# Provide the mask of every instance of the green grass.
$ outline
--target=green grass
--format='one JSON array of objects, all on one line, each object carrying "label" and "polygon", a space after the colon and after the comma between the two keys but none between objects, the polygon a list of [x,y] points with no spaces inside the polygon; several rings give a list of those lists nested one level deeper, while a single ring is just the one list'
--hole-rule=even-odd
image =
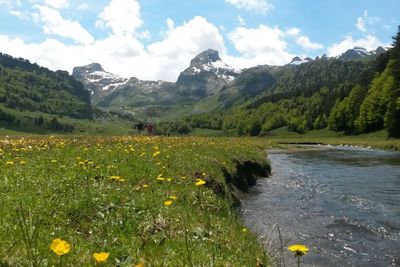
[{"label": "green grass", "polygon": [[376,148],[385,149],[400,150],[400,139],[387,138],[387,132],[383,130],[371,133],[358,135],[346,135],[340,132],[331,131],[327,129],[317,130],[311,131],[304,134],[300,134],[288,131],[286,127],[285,127],[272,131],[265,137],[277,144],[278,143],[316,143],[336,145],[356,145],[366,147],[372,147]]},{"label": "green grass", "polygon": [[219,137],[217,136],[231,137],[235,136],[235,132],[223,130],[217,130],[198,128],[194,128],[190,134],[190,135],[194,136],[207,137]]},{"label": "green grass", "polygon": [[[262,139],[201,138],[197,137],[177,138],[137,137],[33,137],[0,139],[1,172],[0,195],[0,266],[94,266],[93,253],[105,251],[111,254],[104,266],[132,266],[143,262],[147,266],[256,266],[257,262],[266,264],[268,259],[254,234],[244,230],[234,207],[229,185],[225,181],[222,169],[234,174],[238,160],[252,160],[266,165]],[[58,238],[68,241],[72,249],[64,256],[57,256],[50,248],[51,241]],[[196,186],[196,179],[206,180],[206,186]],[[172,200],[172,206],[165,206],[164,201]]]},{"label": "green grass", "polygon": [[14,136],[51,134],[56,135],[62,135],[65,133],[59,132],[54,132],[43,127],[34,126],[32,121],[36,118],[41,117],[48,121],[55,117],[61,123],[72,125],[75,127],[75,131],[71,134],[78,135],[130,135],[138,133],[133,127],[135,123],[110,116],[106,118],[100,118],[96,120],[80,119],[69,118],[69,117],[53,115],[40,112],[29,112],[16,110],[7,108],[0,104],[0,108],[8,113],[13,115],[20,121],[19,126],[9,126],[0,128],[0,135],[12,135]]}]

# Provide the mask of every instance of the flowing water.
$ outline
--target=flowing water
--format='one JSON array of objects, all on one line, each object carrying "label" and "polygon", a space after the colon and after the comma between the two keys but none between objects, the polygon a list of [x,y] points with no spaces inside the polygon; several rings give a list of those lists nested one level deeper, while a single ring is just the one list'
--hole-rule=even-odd
[{"label": "flowing water", "polygon": [[[282,240],[282,244],[302,243],[310,247],[309,253],[302,258],[302,266],[400,266],[400,153],[376,150],[325,147],[321,149],[304,149],[299,152],[270,152],[268,156],[272,166],[273,173],[270,178],[259,181],[254,193],[246,196],[243,201],[243,216],[248,227],[263,237],[270,253],[277,255],[275,265],[282,265],[283,258],[287,266],[294,266],[294,256],[285,248],[283,249],[284,257],[282,257],[279,248]],[[278,235],[278,226],[282,234]]]}]

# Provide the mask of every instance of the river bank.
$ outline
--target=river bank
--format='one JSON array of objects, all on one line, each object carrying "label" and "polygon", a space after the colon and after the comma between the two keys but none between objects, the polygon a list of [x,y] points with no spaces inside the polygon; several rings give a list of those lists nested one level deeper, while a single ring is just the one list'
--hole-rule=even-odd
[{"label": "river bank", "polygon": [[288,129],[279,129],[272,131],[269,135],[262,137],[271,141],[276,146],[280,144],[314,144],[342,146],[356,146],[366,148],[373,148],[391,150],[400,151],[400,139],[387,138],[387,132],[383,131],[359,135],[347,135],[340,133],[326,130],[328,129],[310,131],[304,134],[300,134],[286,131]]}]

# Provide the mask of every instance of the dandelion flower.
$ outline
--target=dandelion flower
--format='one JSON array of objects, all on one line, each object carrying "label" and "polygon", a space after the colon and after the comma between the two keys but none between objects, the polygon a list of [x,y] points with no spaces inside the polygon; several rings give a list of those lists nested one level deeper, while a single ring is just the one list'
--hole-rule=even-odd
[{"label": "dandelion flower", "polygon": [[110,254],[111,253],[105,252],[101,252],[99,253],[93,253],[93,257],[96,261],[96,262],[101,264],[102,263],[106,262]]},{"label": "dandelion flower", "polygon": [[70,245],[68,242],[58,238],[53,240],[50,246],[50,249],[59,256],[61,256],[67,254],[70,250]]},{"label": "dandelion flower", "polygon": [[157,151],[153,153],[153,157],[156,157],[160,155],[162,153],[159,151]]},{"label": "dandelion flower", "polygon": [[120,176],[110,176],[110,178],[109,179],[113,181],[122,182],[123,182],[126,180],[124,179]]},{"label": "dandelion flower", "polygon": [[168,201],[164,201],[164,205],[167,206],[171,206],[173,203],[173,201],[171,200],[166,200]]},{"label": "dandelion flower", "polygon": [[296,256],[302,256],[308,253],[309,249],[307,246],[300,244],[295,244],[288,247],[288,249],[289,251],[297,253],[294,255]]},{"label": "dandelion flower", "polygon": [[12,161],[6,161],[6,166],[13,166],[14,164],[14,162]]},{"label": "dandelion flower", "polygon": [[202,186],[206,184],[206,181],[202,179],[196,179],[196,181],[195,185],[198,186]]},{"label": "dandelion flower", "polygon": [[288,250],[295,253],[295,257],[297,258],[297,266],[300,267],[300,258],[304,255],[308,253],[309,249],[307,246],[300,244],[295,244],[288,247]]}]

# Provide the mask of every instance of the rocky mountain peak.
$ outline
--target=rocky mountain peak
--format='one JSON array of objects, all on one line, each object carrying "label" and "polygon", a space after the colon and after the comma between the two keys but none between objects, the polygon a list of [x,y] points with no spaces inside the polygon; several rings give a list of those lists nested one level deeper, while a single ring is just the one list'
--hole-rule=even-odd
[{"label": "rocky mountain peak", "polygon": [[299,58],[301,57],[295,56],[297,57],[294,57],[290,63],[287,65],[299,65],[305,63],[307,63],[313,61],[313,59],[309,57],[307,57],[303,59]]},{"label": "rocky mountain peak", "polygon": [[112,91],[125,84],[128,80],[128,79],[115,75],[104,70],[99,63],[93,63],[85,66],[75,67],[73,70],[72,76],[76,79],[82,82],[87,89],[93,94],[100,94],[104,91]]},{"label": "rocky mountain peak", "polygon": [[76,66],[73,70],[73,76],[82,75],[85,73],[92,73],[97,71],[101,72],[105,72],[106,71],[102,68],[101,64],[97,63],[93,63],[88,65],[77,67]]},{"label": "rocky mountain peak", "polygon": [[289,64],[291,64],[297,62],[302,61],[302,59],[300,57],[296,56],[296,58],[295,56]]},{"label": "rocky mountain peak", "polygon": [[212,63],[215,62],[221,61],[218,51],[210,49],[207,50],[201,53],[191,60],[190,66],[207,65]]},{"label": "rocky mountain peak", "polygon": [[381,46],[380,46],[375,50],[375,54],[377,54],[378,55],[386,52],[386,49]]}]

